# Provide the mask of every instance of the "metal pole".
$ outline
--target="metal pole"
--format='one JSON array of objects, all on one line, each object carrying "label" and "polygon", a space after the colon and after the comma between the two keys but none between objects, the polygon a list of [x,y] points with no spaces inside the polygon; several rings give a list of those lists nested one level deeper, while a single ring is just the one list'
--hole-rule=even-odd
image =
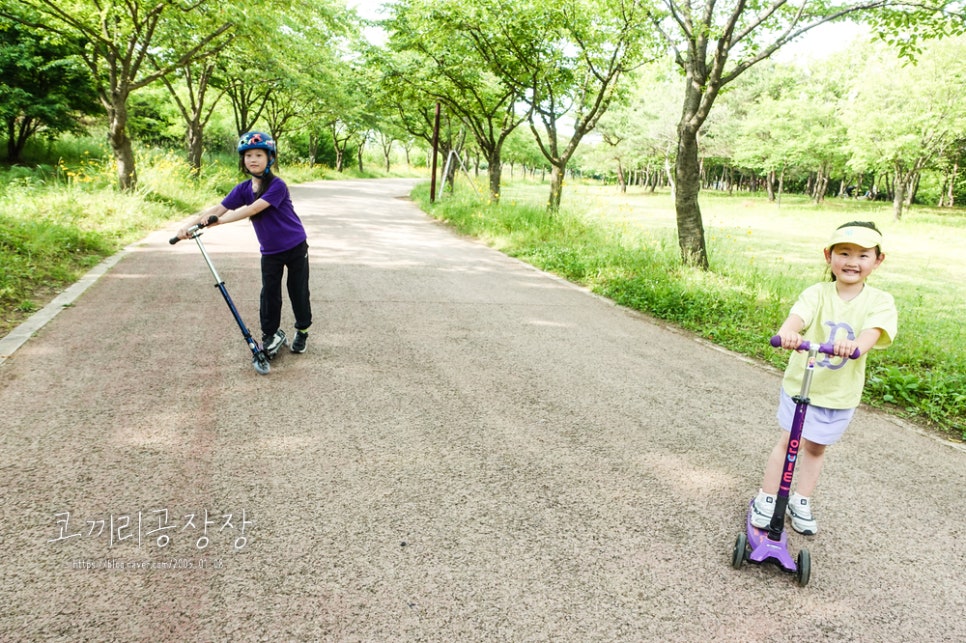
[{"label": "metal pole", "polygon": [[437,101],[435,108],[435,117],[432,143],[431,178],[430,200],[431,204],[435,202],[436,188],[437,162],[437,153],[439,134],[441,106]]}]

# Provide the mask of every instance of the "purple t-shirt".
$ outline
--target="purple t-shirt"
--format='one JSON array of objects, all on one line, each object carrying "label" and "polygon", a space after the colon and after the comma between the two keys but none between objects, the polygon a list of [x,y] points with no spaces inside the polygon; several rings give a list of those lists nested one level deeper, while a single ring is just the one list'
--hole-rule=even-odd
[{"label": "purple t-shirt", "polygon": [[[277,254],[291,249],[306,241],[307,236],[301,221],[295,212],[287,186],[282,179],[275,177],[271,182],[265,192],[260,198],[268,202],[270,206],[251,218],[260,246],[260,250],[263,255]],[[251,204],[256,200],[253,192],[251,179],[238,184],[223,200],[222,204],[225,208],[232,210]]]}]

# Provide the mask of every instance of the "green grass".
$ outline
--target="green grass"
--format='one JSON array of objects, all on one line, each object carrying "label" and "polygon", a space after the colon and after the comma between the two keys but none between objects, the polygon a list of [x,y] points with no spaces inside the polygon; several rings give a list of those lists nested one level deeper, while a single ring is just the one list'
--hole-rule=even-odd
[{"label": "green grass", "polygon": [[565,186],[563,212],[551,218],[544,209],[548,185],[519,182],[504,186],[499,206],[481,202],[469,188],[458,185],[456,196],[444,195],[431,206],[425,186],[414,194],[426,211],[505,252],[584,286],[621,304],[676,324],[731,350],[783,367],[788,357],[768,347],[765,340],[777,330],[801,289],[826,277],[822,249],[833,228],[849,220],[874,220],[884,232],[886,260],[870,282],[894,295],[900,310],[900,332],[893,347],[870,354],[865,402],[933,426],[951,437],[966,439],[966,351],[961,321],[966,293],[966,214],[916,207],[897,223],[888,204],[831,199],[820,206],[798,196],[785,196],[780,206],[756,196],[701,193],[701,208],[712,271],[705,272],[680,265],[673,202],[670,194],[630,190],[622,195],[613,187],[578,183]]}]

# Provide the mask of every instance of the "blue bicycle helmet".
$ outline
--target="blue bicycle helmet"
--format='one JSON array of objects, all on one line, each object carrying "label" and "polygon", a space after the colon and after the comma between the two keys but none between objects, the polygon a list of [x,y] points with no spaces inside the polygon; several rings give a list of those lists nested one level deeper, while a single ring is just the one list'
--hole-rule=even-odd
[{"label": "blue bicycle helmet", "polygon": [[[259,149],[266,151],[268,158],[268,163],[265,173],[269,173],[277,155],[275,140],[268,134],[256,131],[252,131],[241,136],[237,148],[239,154],[242,158],[246,150]],[[242,162],[243,170],[244,166]]]}]

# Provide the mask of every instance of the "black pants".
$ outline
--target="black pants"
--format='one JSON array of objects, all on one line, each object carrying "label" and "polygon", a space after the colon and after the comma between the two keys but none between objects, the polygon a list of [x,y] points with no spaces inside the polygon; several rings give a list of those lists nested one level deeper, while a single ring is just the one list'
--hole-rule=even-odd
[{"label": "black pants", "polygon": [[263,338],[271,337],[279,328],[281,319],[282,297],[282,280],[284,269],[288,271],[286,285],[295,318],[295,329],[306,330],[311,326],[312,320],[309,286],[308,244],[304,242],[290,250],[272,255],[263,255],[261,259],[262,285],[260,300],[260,319]]}]

